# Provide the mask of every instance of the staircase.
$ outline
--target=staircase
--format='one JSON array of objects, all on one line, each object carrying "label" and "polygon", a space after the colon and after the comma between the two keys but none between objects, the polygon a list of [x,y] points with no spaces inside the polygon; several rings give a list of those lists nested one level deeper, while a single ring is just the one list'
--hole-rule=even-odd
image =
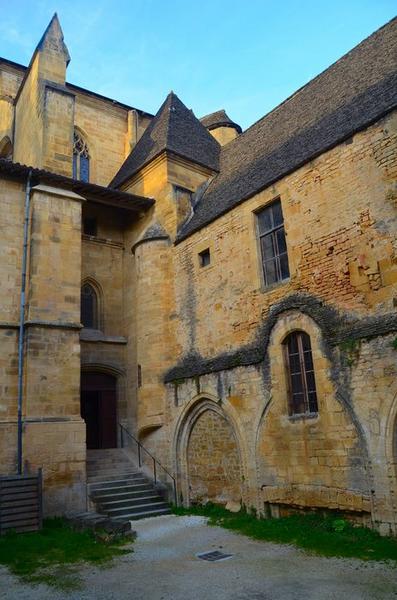
[{"label": "staircase", "polygon": [[133,463],[123,449],[119,448],[112,449],[87,450],[87,478],[89,497],[95,506],[95,510],[99,513],[120,521],[133,520],[169,514],[171,512],[168,504],[159,494],[155,487]]}]

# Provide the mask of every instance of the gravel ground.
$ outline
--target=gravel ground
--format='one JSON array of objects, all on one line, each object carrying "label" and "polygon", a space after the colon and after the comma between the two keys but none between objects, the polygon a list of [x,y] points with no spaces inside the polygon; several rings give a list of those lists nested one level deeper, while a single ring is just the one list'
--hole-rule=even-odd
[{"label": "gravel ground", "polygon": [[[78,572],[82,585],[78,591],[60,592],[42,585],[22,585],[4,569],[0,569],[0,600],[111,600],[115,599],[148,600],[391,600],[397,597],[397,570],[381,563],[342,559],[333,559],[310,556],[293,547],[256,541],[220,528],[207,526],[204,518],[165,516],[135,522],[134,527],[138,534],[133,553],[116,559],[112,567],[106,568],[81,567]],[[232,558],[211,564],[196,557],[198,553],[217,550],[232,554]]]}]

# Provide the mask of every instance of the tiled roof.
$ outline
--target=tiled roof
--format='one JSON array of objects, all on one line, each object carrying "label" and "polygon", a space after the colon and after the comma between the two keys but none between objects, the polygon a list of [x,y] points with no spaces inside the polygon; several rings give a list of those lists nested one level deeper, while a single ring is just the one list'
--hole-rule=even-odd
[{"label": "tiled roof", "polygon": [[231,127],[236,129],[240,134],[242,130],[240,126],[231,120],[223,108],[215,112],[205,116],[200,119],[200,122],[209,130],[219,127]]},{"label": "tiled roof", "polygon": [[368,126],[397,106],[397,19],[394,19],[369,37],[234,140],[221,148],[220,172],[212,181],[196,205],[194,214],[179,234],[178,240],[183,239],[242,202],[319,155]]},{"label": "tiled roof", "polygon": [[116,208],[123,208],[139,215],[154,205],[154,199],[115,190],[92,183],[77,180],[41,169],[35,168],[8,160],[0,158],[0,177],[21,180],[26,180],[29,174],[31,175],[31,184],[36,185],[42,183],[72,191],[93,202],[110,205]]},{"label": "tiled roof", "polygon": [[218,171],[219,165],[220,146],[217,142],[195,116],[179,99],[172,91],[168,96],[134,148],[110,184],[112,188],[120,186],[148,163],[165,151],[175,154],[214,171]]}]

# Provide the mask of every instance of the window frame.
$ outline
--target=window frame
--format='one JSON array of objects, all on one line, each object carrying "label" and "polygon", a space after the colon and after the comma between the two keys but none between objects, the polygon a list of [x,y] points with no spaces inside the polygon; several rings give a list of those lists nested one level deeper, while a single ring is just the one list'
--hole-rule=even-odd
[{"label": "window frame", "polygon": [[[83,282],[81,286],[81,292],[80,315],[80,319],[84,329],[97,330],[101,330],[101,302],[99,290],[97,288],[92,282],[93,281],[88,280]],[[89,287],[92,291],[92,295],[95,300],[94,301],[92,319],[92,326],[85,325],[83,321],[83,291],[85,287]]]},{"label": "window frame", "polygon": [[[90,181],[90,152],[85,138],[79,130],[75,128],[73,135],[72,167],[72,178],[79,181],[88,182]],[[87,174],[82,178],[82,171]],[[82,169],[82,165],[84,165],[84,169]]]},{"label": "window frame", "polygon": [[199,263],[200,268],[206,268],[210,266],[211,264],[211,252],[209,246],[198,253]]},{"label": "window frame", "polygon": [[[265,205],[263,205],[254,211],[256,228],[257,245],[260,262],[260,271],[262,284],[263,288],[267,290],[273,287],[283,283],[290,279],[290,274],[289,259],[287,241],[287,237],[285,229],[285,222],[282,207],[281,197],[277,196]],[[260,216],[264,211],[272,209],[279,202],[282,218],[282,223],[273,227],[261,233],[260,224]],[[271,235],[272,245],[276,250],[272,257],[266,258],[262,245],[262,239]],[[266,270],[266,262],[275,261],[276,269],[276,273],[277,277],[275,281],[269,282]],[[286,256],[287,261],[288,275],[283,278],[281,271],[280,257]],[[283,230],[284,241],[286,250],[280,254],[277,232]]]},{"label": "window frame", "polygon": [[[284,362],[287,378],[287,388],[288,410],[289,417],[293,419],[295,418],[317,416],[319,412],[318,405],[318,399],[315,370],[310,335],[302,330],[296,330],[289,333],[283,340],[283,346]],[[299,372],[292,372],[290,351],[289,350],[289,342],[292,336],[297,336],[297,342],[298,352],[293,354],[298,356],[300,370],[299,371],[301,379],[303,399],[304,412],[295,412],[295,405],[294,394],[296,394],[293,389],[292,375],[297,375]],[[305,353],[310,355],[311,364],[312,368],[308,370],[305,359]],[[303,339],[305,335],[309,344],[309,349],[305,350],[303,346]],[[311,373],[313,378],[313,388],[308,385],[308,374]],[[309,397],[314,393],[314,400]]]}]

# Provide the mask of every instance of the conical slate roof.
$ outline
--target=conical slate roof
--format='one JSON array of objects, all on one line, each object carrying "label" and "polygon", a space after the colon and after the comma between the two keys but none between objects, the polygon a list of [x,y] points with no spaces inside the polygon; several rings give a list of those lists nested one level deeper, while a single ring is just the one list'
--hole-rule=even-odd
[{"label": "conical slate roof", "polygon": [[240,133],[243,132],[241,128],[237,123],[233,122],[227,114],[224,109],[222,109],[205,116],[200,119],[200,122],[209,130],[219,127],[231,127],[235,129]]},{"label": "conical slate roof", "polygon": [[140,170],[144,166],[165,151],[173,153],[192,162],[208,168],[214,171],[219,171],[220,145],[194,115],[179,99],[174,92],[170,92],[154,118],[110,184],[113,188],[118,187]]}]

